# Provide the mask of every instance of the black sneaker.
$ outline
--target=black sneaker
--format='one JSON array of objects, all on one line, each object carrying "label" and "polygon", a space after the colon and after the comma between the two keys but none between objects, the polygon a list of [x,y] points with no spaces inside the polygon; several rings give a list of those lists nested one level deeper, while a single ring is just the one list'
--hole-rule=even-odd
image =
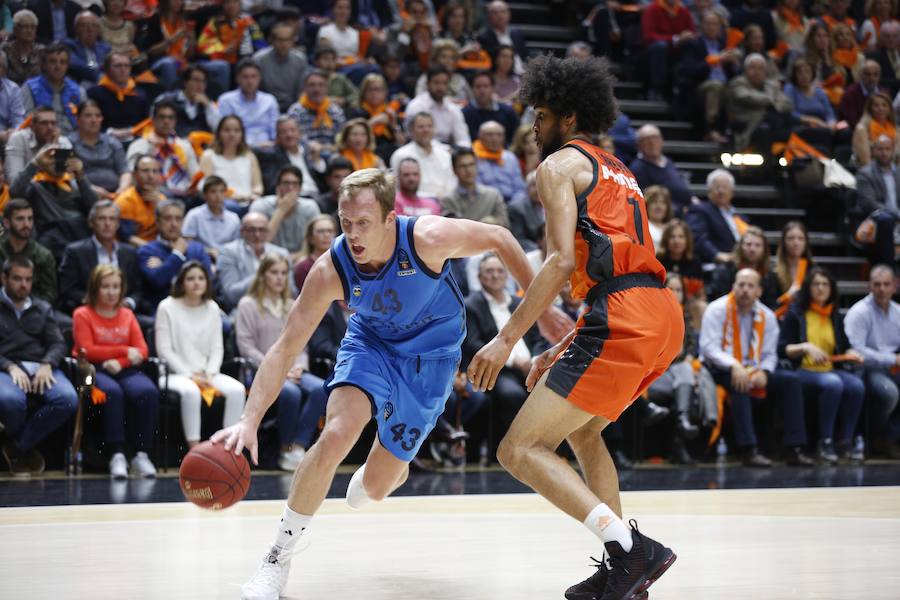
[{"label": "black sneaker", "polygon": [[838,462],[838,457],[832,438],[824,438],[818,442],[817,449],[817,459],[820,464],[831,465],[836,465]]},{"label": "black sneaker", "polygon": [[[597,570],[595,573],[585,580],[568,588],[564,593],[566,600],[599,600],[605,589],[609,574],[609,570],[606,564],[606,558],[604,554],[603,560],[598,561],[595,557],[589,557],[596,563],[593,565]],[[650,597],[647,591],[636,597],[639,600],[646,600]]]},{"label": "black sneaker", "polygon": [[639,600],[646,591],[673,563],[677,558],[671,549],[640,533],[635,520],[630,520],[633,545],[632,550],[626,553],[618,542],[609,542],[604,545],[610,557],[610,568],[606,586],[600,600]]}]

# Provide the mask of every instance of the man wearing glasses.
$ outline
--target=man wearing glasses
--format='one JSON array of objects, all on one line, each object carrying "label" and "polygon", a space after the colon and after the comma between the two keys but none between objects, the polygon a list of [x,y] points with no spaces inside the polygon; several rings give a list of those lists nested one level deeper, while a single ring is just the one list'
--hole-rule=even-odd
[{"label": "man wearing glasses", "polygon": [[284,248],[267,242],[269,231],[269,219],[263,214],[252,211],[243,216],[239,239],[223,245],[217,259],[217,273],[219,300],[225,310],[229,312],[248,291],[257,271],[260,259],[266,252],[284,256],[288,254]]},{"label": "man wearing glasses", "polygon": [[258,65],[262,74],[262,80],[261,89],[275,96],[281,113],[286,113],[290,106],[299,98],[302,91],[304,75],[308,66],[308,61],[303,51],[295,47],[295,35],[294,28],[290,23],[280,22],[273,26],[269,38],[270,46],[257,52],[253,57],[253,61]]}]

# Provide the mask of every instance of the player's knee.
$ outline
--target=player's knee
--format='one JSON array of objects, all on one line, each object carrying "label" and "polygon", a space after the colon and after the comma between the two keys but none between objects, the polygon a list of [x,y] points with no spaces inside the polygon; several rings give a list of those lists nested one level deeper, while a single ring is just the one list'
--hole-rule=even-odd
[{"label": "player's knee", "polygon": [[511,436],[507,435],[502,440],[497,451],[497,460],[504,468],[512,474],[515,474],[519,469],[527,451],[526,447]]},{"label": "player's knee", "polygon": [[328,461],[339,463],[342,461],[353,447],[358,438],[358,432],[342,426],[330,426],[326,425],[317,443],[319,450]]},{"label": "player's knee", "polygon": [[367,495],[372,501],[379,502],[386,498],[397,486],[397,474],[392,472],[387,473],[374,470],[366,469],[363,479],[363,486]]}]

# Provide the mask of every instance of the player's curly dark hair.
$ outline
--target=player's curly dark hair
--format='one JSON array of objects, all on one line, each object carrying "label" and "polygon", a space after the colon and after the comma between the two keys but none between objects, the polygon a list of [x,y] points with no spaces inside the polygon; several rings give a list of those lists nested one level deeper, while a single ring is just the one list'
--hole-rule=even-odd
[{"label": "player's curly dark hair", "polygon": [[529,62],[518,93],[520,100],[526,104],[547,107],[560,117],[575,114],[579,130],[594,133],[606,132],[614,123],[618,110],[613,91],[613,77],[609,72],[608,64],[605,59],[594,57],[587,59],[566,58],[562,59],[549,55],[540,55]]}]

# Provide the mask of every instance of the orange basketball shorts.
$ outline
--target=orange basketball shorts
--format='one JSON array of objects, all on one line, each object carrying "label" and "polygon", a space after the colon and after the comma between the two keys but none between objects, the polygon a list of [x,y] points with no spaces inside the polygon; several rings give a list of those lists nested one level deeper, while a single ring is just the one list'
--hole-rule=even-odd
[{"label": "orange basketball shorts", "polygon": [[606,295],[598,295],[576,325],[576,335],[550,368],[546,385],[584,411],[613,421],[662,374],[681,351],[684,340],[683,310],[674,295],[667,288],[647,287],[632,287]]}]

